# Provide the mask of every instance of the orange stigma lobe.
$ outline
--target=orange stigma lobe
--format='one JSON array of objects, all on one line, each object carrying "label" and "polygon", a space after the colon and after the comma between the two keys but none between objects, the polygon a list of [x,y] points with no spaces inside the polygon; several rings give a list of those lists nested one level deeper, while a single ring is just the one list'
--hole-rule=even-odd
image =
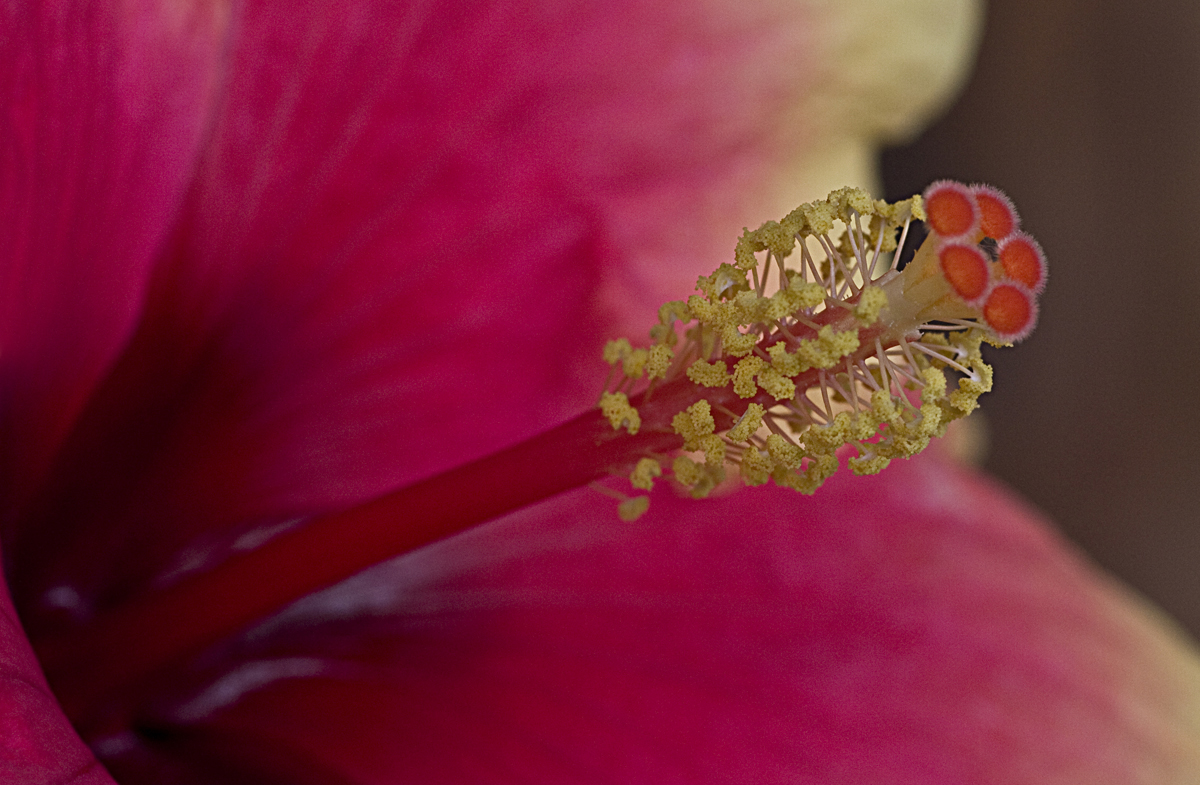
[{"label": "orange stigma lobe", "polygon": [[1017,212],[1009,199],[998,190],[989,186],[975,186],[974,194],[980,213],[980,230],[984,236],[999,240],[1003,240],[1016,231],[1018,224]]},{"label": "orange stigma lobe", "polygon": [[1045,282],[1045,258],[1041,249],[1033,238],[1021,233],[1004,242],[999,248],[999,259],[1004,272],[1007,277],[1022,284],[1035,293],[1041,292]]},{"label": "orange stigma lobe", "polygon": [[927,191],[925,197],[925,209],[930,227],[939,235],[946,238],[953,238],[967,234],[977,227],[979,214],[976,201],[970,191],[960,183],[948,181],[942,181],[932,185]]},{"label": "orange stigma lobe", "polygon": [[976,246],[950,243],[942,247],[939,252],[939,259],[943,273],[947,281],[961,299],[970,304],[975,304],[985,293],[989,280],[989,270],[987,260],[983,252]]},{"label": "orange stigma lobe", "polygon": [[1005,283],[995,286],[987,297],[982,310],[985,321],[1001,339],[1014,342],[1024,338],[1032,329],[1036,321],[1036,312],[1033,297],[1028,291],[1018,285]]}]

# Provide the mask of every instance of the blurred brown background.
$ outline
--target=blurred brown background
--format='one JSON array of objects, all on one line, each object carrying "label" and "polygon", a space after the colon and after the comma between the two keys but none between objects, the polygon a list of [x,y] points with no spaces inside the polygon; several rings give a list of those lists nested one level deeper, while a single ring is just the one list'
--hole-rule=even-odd
[{"label": "blurred brown background", "polygon": [[889,197],[907,196],[939,177],[989,182],[1008,192],[1048,254],[1051,269],[1039,329],[1019,351],[994,354],[999,389],[983,401],[992,434],[988,467],[1046,510],[1093,558],[1158,603],[1200,638],[1200,245],[1200,2],[1184,0],[991,0],[977,70],[955,108],[913,145],[887,152],[884,171]]}]

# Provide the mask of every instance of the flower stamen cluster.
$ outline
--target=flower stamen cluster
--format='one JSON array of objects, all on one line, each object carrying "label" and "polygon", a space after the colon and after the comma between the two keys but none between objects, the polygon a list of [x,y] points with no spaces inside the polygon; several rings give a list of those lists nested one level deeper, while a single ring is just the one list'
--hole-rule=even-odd
[{"label": "flower stamen cluster", "polygon": [[[724,481],[730,465],[748,486],[772,482],[811,495],[839,466],[837,451],[850,446],[849,466],[855,474],[877,474],[893,459],[917,455],[953,421],[974,411],[979,396],[992,388],[992,369],[982,358],[980,344],[1008,345],[1027,336],[1037,319],[1037,297],[1045,283],[1046,261],[1034,239],[1019,230],[1019,218],[1010,201],[994,188],[940,181],[921,196],[890,204],[848,187],[743,234],[734,250],[734,261],[697,280],[698,295],[663,305],[648,348],[636,348],[625,338],[608,343],[603,354],[618,380],[602,396],[601,408],[614,428],[672,430],[681,440],[681,454],[642,456],[630,477],[633,487],[649,491],[653,477],[669,476],[700,498]],[[641,418],[636,403],[649,400],[659,387],[691,384],[695,400],[667,418]],[[901,250],[913,220],[924,221],[929,232],[909,263],[900,269]]]}]

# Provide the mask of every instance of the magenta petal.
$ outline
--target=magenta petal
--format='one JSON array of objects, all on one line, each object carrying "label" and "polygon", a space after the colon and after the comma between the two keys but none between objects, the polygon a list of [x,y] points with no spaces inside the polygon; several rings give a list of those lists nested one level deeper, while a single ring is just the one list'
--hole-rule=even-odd
[{"label": "magenta petal", "polygon": [[24,785],[116,785],[78,737],[50,691],[18,620],[6,586],[0,581],[0,782]]},{"label": "magenta petal", "polygon": [[7,525],[39,485],[55,452],[87,398],[126,340],[136,320],[153,258],[161,247],[193,166],[215,84],[217,57],[224,33],[224,9],[219,3],[161,3],[139,0],[127,3],[7,3],[0,12],[0,88],[7,109],[0,120],[0,316],[0,473]]},{"label": "magenta petal", "polygon": [[[605,4],[477,3],[424,6],[418,3],[289,4],[248,3],[234,21],[226,91],[169,250],[159,259],[140,330],[65,450],[50,505],[30,527],[41,539],[20,554],[29,572],[18,582],[37,596],[71,580],[87,603],[96,592],[115,602],[152,577],[189,563],[184,546],[225,546],[250,522],[273,523],[359,501],[518,440],[593,405],[605,370],[598,349],[614,334],[647,330],[661,301],[688,295],[697,275],[727,256],[744,222],[741,206],[777,157],[782,118],[803,93],[809,13],[805,6],[762,11],[743,5],[627,2]],[[113,564],[138,565],[115,576],[96,573]]]},{"label": "magenta petal", "polygon": [[1184,781],[1200,772],[1200,752],[1184,718],[1200,704],[1197,665],[1168,655],[1175,643],[1073,556],[1030,513],[984,480],[921,457],[872,478],[836,477],[812,500],[769,487],[699,503],[657,491],[649,514],[635,525],[621,524],[594,492],[579,491],[391,563],[294,607],[247,639],[248,660],[159,717],[163,758],[246,773],[309,772],[299,782],[413,783],[720,782],[922,785],[1051,782],[1119,783]]}]

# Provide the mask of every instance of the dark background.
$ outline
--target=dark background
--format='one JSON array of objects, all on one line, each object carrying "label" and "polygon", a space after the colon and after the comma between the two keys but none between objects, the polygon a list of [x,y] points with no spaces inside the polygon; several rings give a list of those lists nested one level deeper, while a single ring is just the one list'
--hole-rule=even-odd
[{"label": "dark background", "polygon": [[992,438],[987,467],[1046,510],[1095,560],[1143,592],[1200,637],[1200,259],[1200,2],[1185,0],[991,0],[977,67],[961,98],[946,117],[912,145],[885,154],[884,173],[889,198],[906,197],[940,177],[993,183],[1009,194],[1047,253],[1051,265],[1039,329],[1019,350],[993,354],[998,389],[982,400]]}]

